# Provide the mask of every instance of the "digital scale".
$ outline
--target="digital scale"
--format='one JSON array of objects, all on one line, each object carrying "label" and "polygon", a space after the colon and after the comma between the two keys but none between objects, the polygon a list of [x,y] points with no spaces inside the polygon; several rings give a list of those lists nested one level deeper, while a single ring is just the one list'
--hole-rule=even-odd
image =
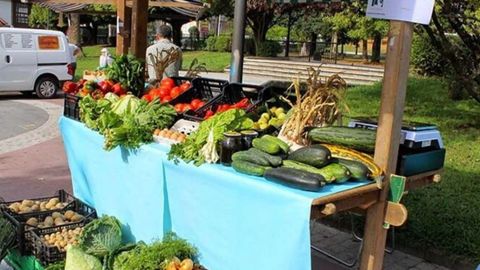
[{"label": "digital scale", "polygon": [[[444,164],[446,151],[440,133],[435,125],[412,122],[403,122],[401,132],[401,137],[398,160],[397,167],[397,175],[410,176],[443,168]],[[374,118],[355,118],[350,121],[349,127],[363,128],[376,130],[378,126],[377,120]]]}]

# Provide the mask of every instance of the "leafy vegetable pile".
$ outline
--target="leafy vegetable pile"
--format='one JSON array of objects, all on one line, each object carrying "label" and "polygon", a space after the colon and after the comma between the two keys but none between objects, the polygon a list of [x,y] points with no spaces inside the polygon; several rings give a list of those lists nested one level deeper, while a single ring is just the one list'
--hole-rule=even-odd
[{"label": "leafy vegetable pile", "polygon": [[10,222],[8,222],[0,213],[0,263],[7,254],[8,248],[12,248],[15,243],[16,237],[15,229],[13,227]]},{"label": "leafy vegetable pile", "polygon": [[223,133],[229,131],[251,129],[253,125],[253,121],[247,117],[245,111],[237,109],[233,109],[216,115],[201,123],[198,130],[188,136],[183,143],[172,145],[171,149],[168,155],[169,159],[173,159],[176,162],[181,159],[188,163],[194,160],[194,164],[198,166],[206,162],[213,163],[217,161],[216,148],[217,143],[223,139],[224,137]]},{"label": "leafy vegetable pile", "polygon": [[116,57],[111,65],[107,69],[107,74],[108,78],[119,83],[131,91],[135,96],[139,96],[143,90],[144,87],[142,78],[144,78],[145,68],[143,61],[136,58],[132,55],[122,55]]},{"label": "leafy vegetable pile", "polygon": [[105,137],[105,143],[104,148],[109,151],[119,146],[123,146],[129,149],[135,149],[139,147],[144,143],[150,143],[153,139],[153,131],[156,129],[163,129],[171,126],[177,114],[171,105],[165,104],[161,104],[157,99],[149,103],[130,94],[119,98],[115,94],[109,93],[102,99],[96,100],[89,95],[82,98],[79,104],[80,110],[81,120],[90,128],[97,131]]}]

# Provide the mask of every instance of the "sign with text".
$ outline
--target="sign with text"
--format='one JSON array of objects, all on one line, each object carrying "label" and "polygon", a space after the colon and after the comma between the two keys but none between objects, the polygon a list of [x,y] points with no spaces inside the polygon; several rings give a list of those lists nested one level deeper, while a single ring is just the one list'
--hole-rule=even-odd
[{"label": "sign with text", "polygon": [[39,49],[42,50],[57,50],[60,48],[58,36],[40,36],[38,37],[38,41]]},{"label": "sign with text", "polygon": [[422,24],[429,24],[431,19],[435,2],[434,0],[368,0],[367,16],[374,18],[404,21]]}]

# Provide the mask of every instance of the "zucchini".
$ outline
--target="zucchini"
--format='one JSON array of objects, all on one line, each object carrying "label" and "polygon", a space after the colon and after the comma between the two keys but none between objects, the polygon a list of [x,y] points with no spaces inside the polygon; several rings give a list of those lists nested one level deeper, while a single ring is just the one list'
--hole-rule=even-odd
[{"label": "zucchini", "polygon": [[332,183],[334,182],[339,183],[343,183],[349,180],[351,175],[350,171],[344,166],[340,164],[336,163],[333,163],[321,169],[319,169],[320,174],[324,177],[327,183]]},{"label": "zucchini", "polygon": [[269,166],[270,165],[274,167],[278,167],[278,166],[282,165],[282,157],[273,155],[271,155],[260,150],[255,148],[250,148],[247,152],[251,153],[249,154],[251,155],[263,158],[263,159],[267,160],[268,164],[265,166]]},{"label": "zucchini", "polygon": [[289,160],[284,160],[283,163],[283,167],[295,169],[304,171],[312,173],[321,174],[322,171],[319,171],[321,170],[317,168],[297,161]]},{"label": "zucchini", "polygon": [[266,139],[260,138],[255,138],[252,143],[253,147],[258,149],[269,154],[276,154],[280,152],[281,150],[280,146],[277,144]]},{"label": "zucchini", "polygon": [[326,147],[319,145],[315,145],[313,146],[305,147],[297,150],[292,153],[288,156],[288,159],[296,161],[313,166],[319,168],[323,167],[330,163],[331,159],[331,152]]},{"label": "zucchini", "polygon": [[276,137],[269,135],[265,135],[261,137],[263,138],[261,139],[265,139],[272,142],[273,143],[278,144],[281,149],[284,153],[288,154],[290,148],[288,144],[282,140]]},{"label": "zucchini", "polygon": [[311,141],[319,143],[324,143],[344,146],[353,149],[370,153],[373,153],[374,151],[376,139],[376,131],[361,128],[339,127],[325,127],[321,128],[314,128],[308,133],[308,137]]},{"label": "zucchini", "polygon": [[357,161],[339,158],[335,160],[340,164],[344,166],[349,170],[351,174],[351,178],[357,180],[365,180],[369,177],[370,173],[369,168],[368,170],[367,166],[362,163]]},{"label": "zucchini", "polygon": [[232,155],[232,161],[244,161],[253,163],[257,165],[264,166],[270,166],[270,162],[263,156],[257,155],[253,153],[249,150],[250,151],[243,151],[237,152]]},{"label": "zucchini", "polygon": [[261,166],[247,161],[243,161],[239,160],[240,161],[233,161],[231,165],[237,172],[250,175],[257,176],[263,176],[265,172],[266,168],[267,169],[271,167]]},{"label": "zucchini", "polygon": [[284,167],[268,169],[265,172],[264,176],[267,180],[271,181],[293,188],[309,191],[313,191],[315,192],[321,190],[325,183],[325,179],[320,175],[307,172],[295,169],[288,168]]}]

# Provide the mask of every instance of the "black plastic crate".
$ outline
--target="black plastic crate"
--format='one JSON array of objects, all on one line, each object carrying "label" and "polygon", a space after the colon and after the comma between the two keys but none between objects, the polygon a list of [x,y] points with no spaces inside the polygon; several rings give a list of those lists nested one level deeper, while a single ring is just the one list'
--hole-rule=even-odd
[{"label": "black plastic crate", "polygon": [[55,246],[51,246],[42,239],[42,236],[49,235],[54,233],[61,232],[63,229],[70,230],[83,227],[95,219],[92,217],[87,217],[81,222],[70,224],[63,225],[55,227],[39,229],[34,229],[30,231],[31,239],[31,249],[33,254],[36,258],[40,260],[43,265],[48,265],[60,261],[64,260],[66,256],[66,252],[62,251]]},{"label": "black plastic crate", "polygon": [[64,116],[75,120],[80,121],[80,113],[79,102],[81,98],[81,97],[74,95],[69,94],[65,94],[64,101]]},{"label": "black plastic crate", "polygon": [[205,78],[196,78],[192,80],[192,87],[180,95],[176,98],[169,102],[172,106],[181,103],[190,103],[194,99],[200,99],[207,103],[221,94],[223,89],[229,82],[222,80],[211,79]]},{"label": "black plastic crate", "polygon": [[[15,228],[17,236],[18,249],[22,255],[28,254],[31,250],[31,237],[30,233],[32,229],[37,229],[37,227],[31,226],[25,223],[31,218],[36,218],[39,220],[43,220],[54,212],[64,213],[69,210],[75,211],[77,213],[82,215],[86,219],[93,218],[97,218],[96,210],[77,199],[76,199],[60,210],[53,210],[41,212],[34,212],[26,214],[11,215],[10,212],[3,211],[4,216],[12,223]],[[78,222],[68,223],[70,225],[83,222],[83,220]],[[49,228],[57,227],[58,226],[53,226]]]},{"label": "black plastic crate", "polygon": [[262,86],[236,83],[232,83],[225,86],[221,94],[206,104],[201,108],[194,112],[190,111],[184,113],[184,117],[189,120],[196,121],[201,121],[204,119],[206,112],[210,110],[214,112],[216,111],[218,106],[222,104],[228,104],[232,105],[240,101],[245,98],[249,99],[249,105],[244,111],[249,112],[253,111],[267,98],[264,94],[265,88]]}]

